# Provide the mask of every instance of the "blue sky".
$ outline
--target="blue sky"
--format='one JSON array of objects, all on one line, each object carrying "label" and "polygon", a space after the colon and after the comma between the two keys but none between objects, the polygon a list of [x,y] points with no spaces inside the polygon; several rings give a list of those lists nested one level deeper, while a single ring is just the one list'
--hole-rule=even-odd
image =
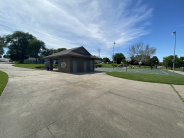
[{"label": "blue sky", "polygon": [[175,38],[172,34],[172,32],[176,31],[176,55],[180,56],[184,56],[184,0],[107,0],[34,0],[29,1],[21,0],[0,0],[0,35],[6,35],[18,30],[31,33],[39,39],[45,42],[47,48],[72,48],[80,46],[84,46],[92,55],[98,55],[98,50],[100,47],[100,57],[108,57],[111,59],[113,52],[113,42],[116,42],[115,49],[115,53],[123,53],[127,58],[128,54],[127,54],[129,47],[136,43],[143,42],[145,45],[149,43],[151,47],[157,47],[156,55],[161,62],[164,56],[174,55],[174,42]]}]

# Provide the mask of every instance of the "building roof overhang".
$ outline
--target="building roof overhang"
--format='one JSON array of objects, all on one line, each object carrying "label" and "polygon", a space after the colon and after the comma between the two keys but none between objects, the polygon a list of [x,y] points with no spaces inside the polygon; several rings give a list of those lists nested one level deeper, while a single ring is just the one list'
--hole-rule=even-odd
[{"label": "building roof overhang", "polygon": [[[62,51],[48,56],[42,58],[47,59],[59,59],[61,57],[66,57],[66,56],[79,58],[83,58],[96,59],[101,59],[99,58],[91,55],[83,46],[81,47],[79,47],[67,50]],[[74,51],[75,50],[80,48],[82,48],[86,51],[87,51],[87,54],[81,54]]]}]

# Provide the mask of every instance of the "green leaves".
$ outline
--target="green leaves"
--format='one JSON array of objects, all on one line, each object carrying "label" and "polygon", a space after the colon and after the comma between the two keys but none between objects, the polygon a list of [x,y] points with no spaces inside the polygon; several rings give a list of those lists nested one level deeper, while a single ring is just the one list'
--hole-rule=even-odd
[{"label": "green leaves", "polygon": [[[163,63],[164,66],[167,67],[171,67],[171,70],[173,66],[173,62],[172,62],[174,58],[174,56],[172,55],[169,56],[164,58]],[[175,67],[182,67],[184,64],[184,63],[183,59],[184,61],[184,57],[177,58],[179,57],[176,55],[175,56]]]},{"label": "green leaves", "polygon": [[57,53],[61,51],[66,50],[66,48],[62,48],[54,49],[53,48],[49,49],[45,48],[43,51],[42,49],[41,56],[47,56],[52,54]]},{"label": "green leaves", "polygon": [[104,63],[109,62],[110,62],[110,59],[106,57],[105,56],[102,60]]},{"label": "green leaves", "polygon": [[114,58],[114,62],[115,60],[116,64],[119,64],[123,61],[125,61],[125,56],[121,53],[115,53]]},{"label": "green leaves", "polygon": [[159,61],[157,57],[158,56],[153,56],[150,60],[151,60],[151,64],[156,65],[160,64],[159,63]]}]

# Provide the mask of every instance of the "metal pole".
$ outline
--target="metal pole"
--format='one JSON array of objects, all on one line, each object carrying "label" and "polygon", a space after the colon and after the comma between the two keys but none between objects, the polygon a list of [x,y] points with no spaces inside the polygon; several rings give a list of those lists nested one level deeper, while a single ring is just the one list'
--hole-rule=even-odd
[{"label": "metal pole", "polygon": [[114,45],[113,47],[113,70],[114,68]]},{"label": "metal pole", "polygon": [[116,43],[114,41],[113,45],[114,43],[113,50],[113,70],[114,68],[114,47]]},{"label": "metal pole", "polygon": [[175,63],[175,54],[176,42],[176,30],[175,33],[175,40],[174,53],[174,58],[173,67],[173,71],[174,73]]},{"label": "metal pole", "polygon": [[127,71],[127,59],[126,61],[126,73]]}]

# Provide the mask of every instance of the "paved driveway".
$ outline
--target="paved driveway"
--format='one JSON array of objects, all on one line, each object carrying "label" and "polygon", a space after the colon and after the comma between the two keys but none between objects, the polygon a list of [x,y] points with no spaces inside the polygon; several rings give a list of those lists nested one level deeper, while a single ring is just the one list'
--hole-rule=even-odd
[{"label": "paved driveway", "polygon": [[170,85],[162,84],[149,83],[127,80],[106,75],[104,72],[99,72],[83,74],[71,74],[56,72],[34,70],[14,67],[10,65],[4,64],[0,65],[0,69],[8,73],[9,75],[9,81],[0,99],[0,138],[38,138],[89,138],[113,138],[117,137],[122,138],[184,138],[184,104]]}]

